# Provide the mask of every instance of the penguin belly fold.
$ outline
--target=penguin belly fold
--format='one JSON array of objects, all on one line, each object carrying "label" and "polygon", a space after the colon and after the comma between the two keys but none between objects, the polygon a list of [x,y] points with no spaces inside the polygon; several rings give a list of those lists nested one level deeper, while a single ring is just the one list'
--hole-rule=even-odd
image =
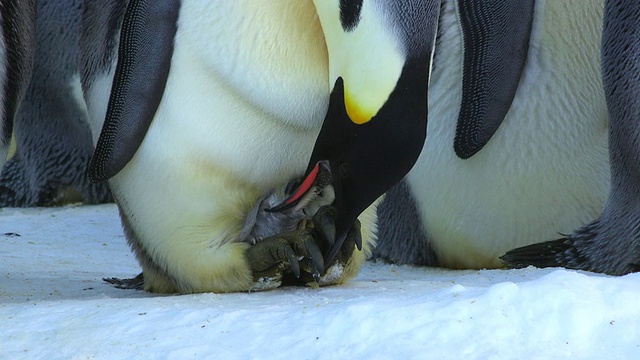
[{"label": "penguin belly fold", "polygon": [[[204,2],[188,0],[181,2],[170,67],[164,92],[152,122],[133,157],[109,182],[120,211],[127,239],[143,269],[145,290],[163,293],[223,292],[249,290],[255,285],[246,254],[251,244],[240,238],[248,215],[263,195],[303,174],[326,110],[328,95],[326,47],[312,2],[272,1],[264,4],[251,1],[218,1]],[[370,221],[363,225],[364,251],[356,251],[336,284],[354,276],[363,263],[371,246],[373,217],[369,214]],[[95,105],[90,113],[105,114],[106,101],[89,88],[90,103]]]},{"label": "penguin belly fold", "polygon": [[441,15],[440,28],[429,91],[429,117],[427,138],[418,162],[399,187],[388,193],[378,213],[379,219],[378,256],[397,262],[460,268],[494,268],[503,266],[498,257],[513,248],[557,237],[557,233],[567,233],[598,215],[606,199],[609,186],[609,159],[607,151],[607,110],[600,75],[600,45],[603,5],[601,1],[536,1],[529,49],[526,62],[514,100],[506,116],[493,136],[478,153],[465,160],[456,156],[453,147],[461,95],[463,43],[454,1],[445,1]]}]

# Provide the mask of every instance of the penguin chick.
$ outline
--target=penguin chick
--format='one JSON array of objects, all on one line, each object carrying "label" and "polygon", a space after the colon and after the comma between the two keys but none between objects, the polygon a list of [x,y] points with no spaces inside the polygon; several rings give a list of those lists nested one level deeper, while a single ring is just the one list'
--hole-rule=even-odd
[{"label": "penguin chick", "polygon": [[[313,199],[308,199],[303,206],[299,205],[283,211],[273,212],[266,211],[290,196],[299,183],[297,179],[285,186],[274,189],[259,199],[253,208],[246,217],[240,239],[253,245],[247,251],[249,263],[254,273],[254,284],[250,290],[265,290],[278,287],[283,284],[296,285],[314,283],[323,286],[336,284],[344,280],[344,273],[355,247],[356,241],[362,242],[359,222],[349,236],[343,250],[324,271],[323,252],[331,245],[335,235],[335,210],[329,206],[333,201],[332,192],[330,186],[325,193],[319,191]],[[107,278],[103,279],[121,289],[144,289],[144,274],[131,279]],[[325,241],[318,245],[317,241]]]},{"label": "penguin chick", "polygon": [[[293,283],[305,283],[314,282],[322,286],[331,285],[341,282],[348,262],[356,246],[361,246],[362,242],[359,222],[349,234],[347,241],[336,258],[329,264],[324,264],[323,255],[334,243],[336,229],[335,210],[331,205],[336,197],[330,182],[331,176],[328,167],[320,167],[314,183],[307,185],[301,184],[297,178],[279,191],[275,189],[261,199],[248,215],[240,238],[255,245],[259,242],[277,242],[284,238],[290,238],[293,246],[313,248],[311,259],[304,259],[299,266],[294,258],[289,261],[289,266],[298,280],[294,279]],[[261,243],[263,262],[272,267],[279,259],[269,259],[269,254],[274,253],[265,249],[265,245]],[[256,280],[257,284],[264,284],[266,279],[281,279],[283,274],[266,276],[261,272]],[[278,208],[275,204],[283,204],[284,199],[296,199],[297,201],[286,208]],[[294,254],[293,249],[287,249],[288,254]],[[305,275],[301,277],[300,266]]]},{"label": "penguin chick", "polygon": [[500,258],[507,267],[520,268],[532,265],[538,267],[562,267],[606,273],[612,275],[622,275],[640,270],[640,110],[640,3],[634,0],[607,0],[605,4],[602,40],[602,75],[609,115],[609,150],[611,165],[611,186],[608,199],[599,218],[591,223],[558,240],[535,244],[511,250]]},{"label": "penguin chick", "polygon": [[[253,244],[266,237],[275,235],[282,232],[289,232],[304,227],[304,221],[311,220],[321,207],[331,205],[335,199],[335,192],[330,184],[331,174],[329,169],[322,166],[319,170],[319,175],[313,178],[313,182],[307,185],[299,179],[291,180],[286,186],[274,189],[259,200],[247,217],[240,238]],[[333,233],[335,233],[335,224],[333,224]]]}]

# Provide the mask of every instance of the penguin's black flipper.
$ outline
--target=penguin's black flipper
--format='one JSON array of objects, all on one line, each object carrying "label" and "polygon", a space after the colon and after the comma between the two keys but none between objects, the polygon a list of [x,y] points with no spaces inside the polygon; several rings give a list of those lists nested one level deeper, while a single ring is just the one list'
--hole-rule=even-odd
[{"label": "penguin's black flipper", "polygon": [[173,46],[180,6],[180,0],[132,0],[128,3],[122,26],[117,65],[105,120],[89,170],[90,179],[95,182],[106,180],[118,173],[132,158],[140,145],[149,127],[161,100],[168,76],[173,50]]},{"label": "penguin's black flipper", "polygon": [[[7,1],[0,5],[0,30],[4,43],[0,47],[4,47],[0,61],[1,71],[4,72],[0,93],[0,98],[2,110],[0,114],[0,150],[9,146],[13,129],[13,119],[17,111],[20,102],[26,91],[31,76],[36,45],[35,41],[36,0],[27,0],[25,1]],[[0,158],[0,170],[4,160]]]},{"label": "penguin's black flipper", "polygon": [[459,158],[468,159],[484,147],[496,131],[507,114],[515,95],[527,58],[532,26],[535,0],[498,1],[458,0],[458,10],[462,28],[464,48],[462,98],[454,143],[454,149]]},{"label": "penguin's black flipper", "polygon": [[640,146],[640,53],[640,3],[636,0],[606,0],[605,5],[602,41],[602,75],[609,116],[609,147],[611,167],[611,186],[609,196],[600,218],[575,231],[564,239],[527,246],[510,251],[500,259],[509,267],[540,266],[560,266],[617,275],[640,271]]}]

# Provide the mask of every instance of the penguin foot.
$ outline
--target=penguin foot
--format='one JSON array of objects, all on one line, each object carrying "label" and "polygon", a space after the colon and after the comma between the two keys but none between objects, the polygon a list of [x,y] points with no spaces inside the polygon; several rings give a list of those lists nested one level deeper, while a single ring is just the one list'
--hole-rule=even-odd
[{"label": "penguin foot", "polygon": [[[599,219],[578,229],[572,234],[559,239],[530,245],[511,250],[499,258],[503,264],[510,268],[523,268],[529,266],[533,266],[541,268],[550,267],[558,267],[604,273],[611,275],[621,275],[640,271],[640,256],[633,246],[629,248],[628,235],[620,232],[624,227],[611,226]],[[628,244],[624,249],[615,244],[620,240]],[[635,234],[632,243],[639,244],[640,234]]]},{"label": "penguin foot", "polygon": [[326,268],[324,275],[319,279],[318,284],[321,286],[326,286],[338,284],[345,281],[345,271],[353,257],[356,248],[361,249],[362,247],[362,238],[361,225],[360,221],[356,219],[353,226],[349,231],[342,245],[331,262]]},{"label": "penguin foot", "polygon": [[311,220],[304,222],[304,226],[300,229],[271,236],[260,240],[247,250],[246,256],[254,276],[255,285],[253,290],[271,288],[283,285],[317,285],[322,286],[331,285],[341,282],[344,270],[354,251],[356,242],[360,234],[360,223],[356,224],[336,257],[326,269],[323,254],[333,243],[335,236],[335,210],[330,206],[324,206],[318,210]]},{"label": "penguin foot", "polygon": [[113,277],[107,278],[103,278],[102,280],[108,283],[113,285],[119,289],[123,289],[144,290],[144,278],[143,273],[141,273],[134,278],[126,279],[122,279]]},{"label": "penguin foot", "polygon": [[257,243],[247,250],[246,257],[253,273],[255,284],[254,289],[269,288],[298,281],[291,279],[292,276],[302,281],[309,278],[318,279],[324,267],[322,252],[311,234],[303,229],[295,231],[272,236]]}]

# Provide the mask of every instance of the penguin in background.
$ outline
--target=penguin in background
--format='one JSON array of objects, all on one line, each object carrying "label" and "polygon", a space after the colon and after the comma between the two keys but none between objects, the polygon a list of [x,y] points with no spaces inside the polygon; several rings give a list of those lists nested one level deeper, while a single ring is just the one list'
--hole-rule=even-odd
[{"label": "penguin in background", "polygon": [[[255,213],[255,208],[267,208],[291,195],[290,191],[277,191],[305,173],[305,166],[326,179],[328,169],[307,165],[322,125],[334,122],[326,109],[336,109],[339,120],[359,119],[363,123],[395,125],[388,114],[375,118],[377,111],[410,95],[402,91],[400,79],[414,78],[424,83],[424,102],[417,108],[426,110],[426,85],[437,20],[437,1],[284,1],[257,2],[253,1],[131,0],[127,4],[119,32],[116,20],[107,25],[104,42],[84,42],[87,48],[102,49],[99,55],[83,58],[82,81],[97,148],[89,172],[95,181],[108,180],[121,215],[126,237],[143,269],[143,275],[120,284],[156,292],[221,292],[271,288],[281,285],[288,273],[304,283],[309,278],[298,274],[309,273],[321,286],[344,282],[355,275],[373,247],[374,209],[352,202],[338,210],[349,212],[345,235],[336,242],[338,218],[333,207],[316,205],[334,197],[329,193],[311,195],[317,214],[306,213],[308,201],[293,209],[305,213],[307,224],[298,230],[267,236],[253,226],[283,212]],[[100,17],[122,11],[121,2],[109,1],[95,8]],[[419,26],[429,29],[432,35],[416,43],[409,35]],[[355,143],[347,152],[370,151],[372,144]],[[421,53],[422,66],[406,66],[415,51]],[[308,199],[308,186],[293,191],[295,200]],[[354,177],[364,170],[349,165],[342,169]],[[335,186],[337,168],[330,167],[330,183]],[[318,159],[335,164],[327,153],[319,152]],[[336,252],[334,259],[326,257],[328,251]],[[381,86],[378,94],[370,81]],[[358,242],[363,251],[353,251]],[[408,67],[421,72],[404,72]],[[358,57],[363,52],[372,56]]]},{"label": "penguin in background", "polygon": [[36,31],[36,45],[32,76],[14,122],[14,134],[16,142],[16,153],[6,163],[0,176],[0,207],[48,206],[80,201],[91,204],[102,203],[112,201],[107,184],[94,184],[89,181],[87,170],[94,148],[81,89],[79,71],[79,52],[83,9],[81,0],[37,0]]},{"label": "penguin in background", "polygon": [[531,245],[510,251],[500,258],[508,266],[517,268],[529,266],[548,267],[562,266],[568,268],[601,272],[613,275],[622,275],[640,270],[640,105],[640,3],[632,0],[607,0],[605,4],[602,39],[602,76],[609,115],[609,154],[611,165],[611,186],[609,195],[600,217],[560,239]]},{"label": "penguin in background", "polygon": [[35,46],[35,27],[36,5],[35,0],[27,0],[19,2],[10,2],[0,5],[0,140],[0,173],[7,158],[13,130],[15,116],[31,76]]},{"label": "penguin in background", "polygon": [[606,200],[609,187],[609,168],[607,130],[608,115],[600,74],[600,44],[603,4],[598,0],[487,2],[445,0],[443,4],[429,90],[429,116],[427,140],[417,163],[403,180],[388,192],[378,209],[378,245],[375,256],[397,263],[462,268],[490,268],[503,267],[499,257],[511,249],[554,237],[558,233],[567,233],[596,217]]}]

